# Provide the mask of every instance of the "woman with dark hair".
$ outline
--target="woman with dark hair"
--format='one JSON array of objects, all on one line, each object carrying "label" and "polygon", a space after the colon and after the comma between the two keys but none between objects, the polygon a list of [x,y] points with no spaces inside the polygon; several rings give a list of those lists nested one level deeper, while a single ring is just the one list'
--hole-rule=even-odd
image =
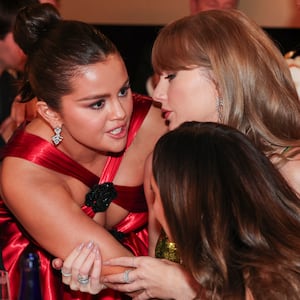
[{"label": "woman with dark hair", "polygon": [[191,122],[184,124],[174,131],[167,134],[158,141],[153,154],[153,175],[151,185],[154,195],[153,209],[169,238],[175,242],[181,257],[182,264],[192,273],[196,281],[206,289],[206,297],[214,299],[244,299],[247,290],[257,299],[300,299],[300,239],[298,234],[300,227],[300,199],[296,196],[280,173],[264,155],[240,132],[224,125]]},{"label": "woman with dark hair", "polygon": [[[4,200],[0,202],[1,246],[5,265],[10,277],[12,299],[16,299],[19,286],[19,258],[26,249],[34,247],[40,257],[43,299],[90,299],[92,295],[72,292],[61,283],[61,273],[55,273],[50,264],[53,255],[64,258],[82,240],[90,239],[89,248],[94,244],[99,245],[103,259],[124,255],[144,255],[148,254],[147,206],[143,190],[144,162],[158,138],[166,129],[159,110],[147,98],[132,94],[125,64],[114,44],[91,25],[81,22],[61,19],[55,7],[49,4],[37,4],[24,8],[18,15],[14,31],[15,40],[27,56],[23,87],[21,93],[23,103],[36,97],[38,117],[18,129],[2,152],[1,179],[1,194]],[[87,291],[95,282],[78,269],[76,276],[76,290]],[[121,295],[108,289],[94,299],[119,299]],[[107,274],[120,271],[120,267],[103,267],[102,273]],[[63,280],[68,281],[71,275],[62,271]],[[98,265],[100,261],[99,253],[95,252]]]},{"label": "woman with dark hair", "polygon": [[153,156],[153,174],[151,184],[155,197],[153,208],[168,237],[175,241],[183,264],[193,275],[197,282],[206,288],[207,296],[216,299],[233,298],[244,299],[247,288],[255,299],[299,299],[300,277],[300,239],[297,233],[300,225],[300,199],[296,196],[280,173],[265,156],[257,150],[250,140],[238,131],[223,125],[208,123],[186,123],[160,139],[155,148]]},{"label": "woman with dark hair", "polygon": [[[162,285],[161,290],[165,289],[164,299],[300,299],[300,238],[298,233],[300,229],[300,201],[281,174],[264,154],[260,152],[244,134],[228,126],[215,123],[186,122],[160,138],[154,149],[151,165],[150,185],[153,192],[152,209],[167,235],[176,245],[181,261],[182,274],[187,271],[194,276],[194,294],[190,294],[190,287],[178,294],[178,278],[169,286]],[[120,282],[112,286],[124,290],[142,289],[141,282],[147,288],[147,279],[156,274],[155,281],[163,283],[170,272],[158,273],[159,268],[148,273],[149,267],[167,263],[151,257],[140,257],[130,258],[124,257],[105,262],[134,268],[129,272],[126,284],[122,273],[103,277],[103,283]],[[134,299],[145,299],[157,297],[157,294],[147,293],[147,289]],[[176,267],[169,263],[174,272]],[[198,290],[195,286],[198,282]]]}]

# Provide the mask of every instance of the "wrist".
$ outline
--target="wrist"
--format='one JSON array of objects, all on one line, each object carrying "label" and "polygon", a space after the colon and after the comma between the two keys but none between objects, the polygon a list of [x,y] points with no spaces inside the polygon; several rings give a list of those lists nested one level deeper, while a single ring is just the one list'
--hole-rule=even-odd
[{"label": "wrist", "polygon": [[174,286],[173,290],[172,299],[182,299],[182,294],[183,296],[184,294],[184,299],[202,299],[200,295],[205,294],[205,290],[183,266],[179,265],[178,272],[179,270],[180,274],[173,274],[175,275]]}]

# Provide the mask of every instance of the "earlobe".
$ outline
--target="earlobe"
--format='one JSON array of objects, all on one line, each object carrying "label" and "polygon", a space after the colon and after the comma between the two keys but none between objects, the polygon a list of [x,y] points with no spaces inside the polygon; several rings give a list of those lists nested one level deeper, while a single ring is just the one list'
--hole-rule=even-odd
[{"label": "earlobe", "polygon": [[59,113],[50,108],[49,107],[46,102],[42,101],[38,101],[37,104],[37,110],[40,116],[48,122],[52,128],[61,127],[62,125],[62,123],[61,118]]}]

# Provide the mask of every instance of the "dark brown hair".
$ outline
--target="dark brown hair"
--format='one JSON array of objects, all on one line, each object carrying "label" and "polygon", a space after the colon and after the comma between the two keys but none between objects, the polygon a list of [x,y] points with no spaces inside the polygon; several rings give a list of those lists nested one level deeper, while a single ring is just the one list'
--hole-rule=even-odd
[{"label": "dark brown hair", "polygon": [[153,159],[153,175],[159,189],[167,223],[172,236],[181,254],[183,263],[192,273],[197,281],[206,288],[210,299],[244,299],[245,289],[250,289],[255,299],[300,299],[300,199],[296,196],[280,173],[263,153],[258,150],[247,137],[235,129],[225,125],[210,123],[187,122],[160,138],[154,150]]},{"label": "dark brown hair", "polygon": [[7,33],[12,32],[15,20],[16,17],[19,11],[19,10],[28,5],[35,3],[39,3],[39,1],[37,0],[1,0],[0,3],[0,39],[4,39],[7,34]]},{"label": "dark brown hair", "polygon": [[48,105],[54,109],[59,110],[61,97],[72,92],[72,80],[83,73],[86,66],[100,62],[105,61],[110,54],[119,54],[115,46],[107,37],[97,30],[91,25],[78,21],[66,20],[61,20],[59,13],[53,5],[45,3],[29,6],[25,8],[19,13],[15,23],[14,36],[16,41],[22,49],[28,56],[25,73],[25,78],[22,92],[23,102],[31,100],[35,96],[39,99],[44,100]]}]

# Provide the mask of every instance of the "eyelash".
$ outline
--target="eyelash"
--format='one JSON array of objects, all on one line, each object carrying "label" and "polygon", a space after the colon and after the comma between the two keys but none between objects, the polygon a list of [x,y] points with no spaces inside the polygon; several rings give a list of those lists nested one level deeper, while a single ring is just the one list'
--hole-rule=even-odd
[{"label": "eyelash", "polygon": [[127,96],[128,92],[128,90],[131,88],[129,83],[128,85],[121,88],[119,94],[120,95],[121,93],[124,94],[119,97],[123,97]]},{"label": "eyelash", "polygon": [[97,102],[90,105],[91,108],[97,110],[101,109],[103,107],[105,100],[101,100],[97,101]]},{"label": "eyelash", "polygon": [[[105,98],[104,100],[99,100],[96,102],[90,105],[91,108],[97,110],[101,109],[103,106],[105,102]],[[125,86],[121,88],[119,93],[118,96],[121,97],[126,97],[128,93],[129,88],[130,90],[130,85],[126,85],[128,86]]]},{"label": "eyelash", "polygon": [[170,81],[174,79],[176,76],[176,74],[170,74],[164,77],[165,79]]}]

